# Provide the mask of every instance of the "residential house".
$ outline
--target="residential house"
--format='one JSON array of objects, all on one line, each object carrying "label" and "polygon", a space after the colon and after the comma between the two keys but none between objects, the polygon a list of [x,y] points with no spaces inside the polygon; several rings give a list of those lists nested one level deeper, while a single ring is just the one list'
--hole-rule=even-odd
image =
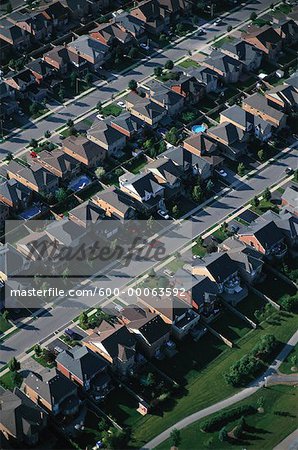
[{"label": "residential house", "polygon": [[203,67],[196,68],[188,71],[189,76],[194,76],[197,80],[197,81],[201,83],[200,88],[201,91],[204,92],[202,88],[202,84],[203,85],[206,93],[215,92],[219,89],[221,82],[219,78],[219,74],[213,70],[207,67]]},{"label": "residential house", "polygon": [[264,262],[262,254],[253,248],[247,245],[234,237],[230,237],[224,241],[220,244],[220,251],[226,251],[232,261],[233,260],[237,265],[241,276],[248,284],[253,284],[261,280],[262,274],[262,270]]},{"label": "residential house", "polygon": [[167,113],[166,109],[155,102],[145,97],[140,97],[137,93],[131,92],[126,98],[126,107],[130,114],[139,120],[144,124],[148,125],[154,128],[156,128],[160,122]]},{"label": "residential house", "polygon": [[126,325],[129,330],[136,336],[137,346],[140,350],[146,357],[151,358],[159,354],[162,346],[166,344],[169,341],[170,337],[171,326],[163,320],[161,316],[157,314],[151,313],[149,311],[145,311],[144,310],[145,314],[140,313],[139,317],[132,320]]},{"label": "residential house", "polygon": [[287,252],[287,246],[285,243],[285,238],[283,234],[274,221],[259,221],[255,222],[252,222],[249,226],[241,228],[237,233],[239,240],[252,247],[267,257],[268,259],[277,258],[279,259],[284,257]]},{"label": "residential house", "polygon": [[87,35],[83,35],[72,41],[68,44],[68,48],[70,52],[80,56],[80,57],[87,61],[90,69],[95,71],[99,70],[106,61],[110,55],[109,51],[109,47],[94,39]]},{"label": "residential house", "polygon": [[31,167],[26,167],[17,162],[13,160],[9,162],[6,168],[9,179],[15,179],[23,185],[36,192],[40,193],[48,193],[53,192],[57,189],[58,185],[58,178],[53,174],[36,163],[32,163]]},{"label": "residential house", "polygon": [[47,416],[45,412],[34,403],[19,389],[15,388],[13,392],[9,391],[8,390],[0,393],[0,408],[1,412],[0,419],[0,432],[8,441],[17,442],[18,444],[32,446],[37,444],[47,424]]},{"label": "residential house", "polygon": [[52,21],[54,28],[58,30],[61,29],[65,28],[69,21],[69,10],[59,1],[55,1],[47,6],[42,12],[44,16]]},{"label": "residential house", "polygon": [[245,41],[241,39],[236,39],[238,40],[234,40],[226,42],[221,46],[220,51],[225,54],[231,57],[240,61],[243,66],[243,70],[247,72],[255,72],[260,67],[262,60],[263,55],[262,51]]},{"label": "residential house", "polygon": [[108,120],[104,121],[96,120],[92,125],[87,131],[87,138],[93,143],[105,150],[106,153],[113,156],[119,156],[126,144],[126,136],[119,131],[115,127],[111,126]]},{"label": "residential house", "polygon": [[159,315],[164,322],[171,325],[171,334],[177,339],[182,339],[194,329],[198,324],[200,317],[182,297],[180,298],[176,296],[166,296],[166,295],[157,297],[153,295],[140,295],[139,300],[140,304],[147,309],[150,313]]},{"label": "residential house", "polygon": [[60,149],[56,149],[51,151],[44,150],[38,154],[38,157],[35,161],[50,172],[56,176],[63,179],[64,182],[69,179],[78,174],[80,167],[80,162],[68,154],[64,152]]},{"label": "residential house", "polygon": [[143,129],[141,123],[128,112],[124,112],[119,115],[120,116],[110,118],[109,121],[110,126],[112,127],[124,135],[128,138],[130,138],[136,135],[140,134]]},{"label": "residential house", "polygon": [[298,27],[297,23],[293,20],[292,19],[288,20],[286,19],[282,21],[275,27],[274,26],[275,31],[280,35],[283,40],[283,44],[290,45],[296,43],[298,39]]},{"label": "residential house", "polygon": [[51,20],[43,15],[42,12],[27,12],[27,10],[19,10],[11,13],[7,18],[12,23],[31,35],[35,40],[39,40],[50,37],[53,30],[53,25]]},{"label": "residential house", "polygon": [[146,173],[152,173],[157,181],[159,185],[166,187],[165,196],[169,194],[168,190],[177,191],[179,188],[181,183],[180,182],[181,171],[177,165],[170,159],[158,159],[146,165],[145,170]]},{"label": "residential house", "polygon": [[49,64],[41,58],[38,58],[26,64],[27,70],[28,68],[35,78],[36,84],[40,84],[49,78],[54,74],[54,68]]},{"label": "residential house", "polygon": [[31,37],[29,33],[21,28],[10,22],[7,18],[2,18],[4,19],[0,19],[0,39],[5,42],[11,45],[13,49],[20,51],[26,49],[28,49],[31,45]]},{"label": "residential house", "polygon": [[241,285],[239,268],[235,261],[232,260],[227,253],[221,252],[206,255],[201,259],[197,259],[193,262],[192,273],[196,276],[207,276],[209,279],[217,284],[221,296],[232,303],[236,303],[247,296],[247,289]]},{"label": "residential house", "polygon": [[258,218],[255,222],[260,223],[269,222],[273,221],[278,228],[284,236],[287,247],[295,251],[298,247],[298,225],[297,208],[294,214],[286,209],[283,209],[279,214],[274,212],[270,210],[268,211]]},{"label": "residential house", "polygon": [[242,129],[237,127],[233,124],[225,121],[216,126],[212,127],[208,129],[208,135],[219,143],[219,148],[222,153],[229,158],[233,160],[237,160],[244,153],[246,149],[246,145],[247,135]]},{"label": "residential house", "polygon": [[28,92],[30,88],[30,87],[35,85],[36,81],[34,76],[29,69],[25,69],[21,71],[16,73],[10,72],[12,73],[8,74],[4,81],[12,88],[16,91],[17,96],[21,97],[23,98],[28,96]]},{"label": "residential house", "polygon": [[146,89],[146,97],[150,99],[159,105],[167,110],[167,112],[170,116],[174,116],[181,112],[184,106],[184,102],[185,98],[181,95],[170,89],[164,85],[154,80],[152,80],[145,85],[149,88],[149,93]]},{"label": "residential house", "polygon": [[215,154],[205,154],[200,156],[190,151],[183,147],[175,147],[177,148],[170,149],[160,155],[157,159],[162,159],[164,158],[172,160],[174,164],[178,166],[180,170],[185,173],[180,176],[186,178],[190,175],[197,175],[199,174],[202,179],[206,180],[211,177],[214,171],[220,167],[223,163],[223,158]]},{"label": "residential house", "polygon": [[199,80],[194,76],[190,76],[183,74],[176,80],[170,80],[165,83],[165,85],[175,92],[181,95],[185,98],[185,102],[191,104],[197,104],[200,99],[204,97],[206,91],[205,88],[205,84]]},{"label": "residential house", "polygon": [[119,178],[119,183],[121,191],[122,191],[137,201],[135,206],[140,209],[144,208],[149,211],[153,209],[164,209],[164,193],[165,187],[159,184],[152,172],[138,174],[136,175],[127,171]]},{"label": "residential house", "polygon": [[135,211],[133,205],[133,200],[129,196],[124,194],[120,189],[110,186],[93,197],[92,201],[102,209],[107,217],[110,217],[114,219],[118,219],[124,221],[135,217]]},{"label": "residential house", "polygon": [[81,163],[88,167],[95,167],[99,165],[106,157],[107,152],[106,149],[99,145],[97,143],[82,136],[74,137],[76,136],[70,136],[63,141],[63,146],[62,148],[63,152],[67,154]]},{"label": "residential house", "polygon": [[[19,107],[17,102],[15,99],[15,90],[8,84],[4,81],[0,80],[0,101],[1,105],[0,112],[0,119],[4,119],[11,116],[18,111]],[[1,54],[1,50],[0,48],[0,52]]]},{"label": "residential house", "polygon": [[234,125],[239,128],[244,132],[249,132],[255,135],[259,140],[264,142],[269,140],[272,135],[273,125],[267,121],[258,116],[251,113],[243,109],[237,105],[233,105],[220,113],[220,123],[228,122]]},{"label": "residential house", "polygon": [[1,202],[0,203],[0,226],[2,229],[2,231],[5,224],[5,220],[9,218],[10,212],[9,207],[5,204]]},{"label": "residential house", "polygon": [[60,75],[64,76],[68,76],[70,72],[78,72],[81,76],[87,73],[88,69],[88,62],[80,53],[72,51],[65,45],[60,45],[55,47],[43,56],[44,61],[58,71]]},{"label": "residential house", "polygon": [[173,277],[173,286],[179,290],[178,297],[192,306],[199,315],[206,319],[213,317],[218,313],[219,307],[219,302],[218,298],[219,290],[217,284],[207,276],[195,276],[191,273],[183,268],[178,270]]},{"label": "residential house", "polygon": [[14,179],[10,179],[12,180],[7,180],[0,184],[0,201],[9,207],[14,211],[19,211],[19,210],[27,208],[31,202],[32,198],[32,191],[28,188]]},{"label": "residential house", "polygon": [[7,283],[9,278],[19,274],[28,269],[29,263],[27,259],[14,247],[8,243],[4,243],[6,244],[1,244],[0,249],[0,278],[1,282]]},{"label": "residential house", "polygon": [[200,156],[214,154],[218,153],[218,145],[217,141],[211,138],[208,134],[203,132],[203,133],[194,134],[183,141],[183,145],[184,149],[196,155]]},{"label": "residential house", "polygon": [[90,331],[90,334],[82,340],[82,344],[108,361],[111,365],[112,370],[117,372],[124,376],[128,374],[134,367],[136,360],[136,340],[134,334],[129,331],[125,325],[119,323],[111,324],[103,321],[99,327]]},{"label": "residential house", "polygon": [[123,47],[128,46],[125,50],[130,46],[136,42],[134,36],[116,23],[104,23],[95,28],[89,32],[90,38],[96,39],[104,45],[109,47],[113,47],[116,43],[122,45]]},{"label": "residential house", "polygon": [[287,115],[281,111],[271,106],[270,105],[268,99],[259,93],[256,93],[244,99],[242,104],[242,108],[253,115],[258,115],[264,120],[270,123],[277,128],[282,128],[286,126]]},{"label": "residential house", "polygon": [[50,370],[52,371],[45,372],[42,376],[32,372],[24,379],[22,387],[26,395],[36,404],[40,406],[55,416],[59,414],[66,416],[74,415],[79,410],[79,399],[77,393],[77,388],[75,384],[62,374],[57,373],[55,369]]},{"label": "residential house", "polygon": [[62,3],[68,11],[69,13],[70,18],[74,20],[78,20],[88,15],[90,8],[90,4],[88,0],[62,0]]},{"label": "residential house", "polygon": [[265,96],[268,100],[268,104],[278,109],[281,109],[286,112],[294,111],[298,109],[298,92],[296,88],[290,85],[285,84],[274,87],[268,91],[265,92]]},{"label": "residential house", "polygon": [[288,211],[297,216],[298,216],[298,187],[295,185],[291,185],[293,186],[288,186],[282,194],[281,198],[282,202],[282,205],[286,211]]},{"label": "residential house", "polygon": [[102,219],[104,215],[102,209],[97,206],[92,200],[87,200],[76,207],[70,210],[68,216],[69,220],[73,221],[78,225],[82,227],[87,228],[90,226],[98,224]]},{"label": "residential house", "polygon": [[219,51],[213,51],[208,58],[202,61],[202,65],[214,71],[218,74],[220,78],[225,84],[236,83],[238,82],[241,75],[243,69],[243,65],[241,61]]},{"label": "residential house", "polygon": [[108,365],[107,361],[84,346],[76,346],[70,349],[65,350],[56,357],[57,369],[60,372],[66,377],[75,383],[85,391],[91,391],[96,400],[103,399],[106,394],[111,389],[111,379],[107,372]]},{"label": "residential house", "polygon": [[157,0],[145,0],[138,4],[138,6],[134,8],[130,11],[130,15],[136,18],[144,23],[145,28],[148,33],[155,35],[159,35],[165,31],[168,27],[170,23],[170,12],[163,8],[161,8]]},{"label": "residential house", "polygon": [[281,50],[282,46],[282,38],[278,32],[271,26],[266,25],[260,28],[256,27],[251,27],[251,30],[242,33],[242,39],[254,46],[263,52],[266,58],[273,62],[278,61],[278,56]]},{"label": "residential house", "polygon": [[132,15],[125,13],[121,14],[120,14],[115,17],[115,22],[121,30],[122,30],[129,33],[139,42],[143,42],[146,40],[147,36],[146,34],[144,22],[140,20]]}]

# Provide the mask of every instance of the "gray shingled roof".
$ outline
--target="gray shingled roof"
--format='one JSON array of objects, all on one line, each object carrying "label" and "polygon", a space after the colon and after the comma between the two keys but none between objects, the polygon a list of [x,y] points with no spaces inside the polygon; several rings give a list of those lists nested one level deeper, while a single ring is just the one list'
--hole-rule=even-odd
[{"label": "gray shingled roof", "polygon": [[268,105],[268,100],[262,95],[258,93],[256,93],[248,97],[243,100],[243,104],[246,104],[253,108],[257,109],[257,110],[267,114],[268,116],[273,118],[279,121],[285,116],[285,114],[279,110],[272,107]]},{"label": "gray shingled roof", "polygon": [[198,266],[202,267],[206,267],[216,282],[222,283],[231,275],[237,272],[238,268],[235,262],[231,260],[227,253],[223,253],[217,252],[219,253],[214,253],[207,255],[202,259],[196,260],[193,264],[194,268]]},{"label": "gray shingled roof", "polygon": [[262,133],[266,134],[270,132],[272,128],[272,124],[264,120],[258,116],[250,113],[246,111],[237,105],[234,105],[229,108],[224,110],[221,114],[223,117],[236,123],[243,127],[247,127],[250,124],[261,129]]},{"label": "gray shingled roof", "polygon": [[58,374],[55,369],[53,369],[42,376],[31,373],[25,378],[24,383],[41,397],[51,404],[51,405],[55,403],[58,404],[61,402],[61,399],[68,395],[70,395],[77,391],[76,385],[62,374]]}]

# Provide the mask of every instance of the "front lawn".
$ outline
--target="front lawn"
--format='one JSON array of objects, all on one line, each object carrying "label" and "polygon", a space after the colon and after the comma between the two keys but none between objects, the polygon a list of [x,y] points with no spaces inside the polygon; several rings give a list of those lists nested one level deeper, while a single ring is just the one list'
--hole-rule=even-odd
[{"label": "front lawn", "polygon": [[251,208],[252,211],[259,215],[261,215],[266,212],[266,211],[271,210],[278,213],[278,206],[271,201],[270,200],[268,201],[264,199],[262,199],[261,201],[260,199],[260,204],[257,206],[252,205]]},{"label": "front lawn", "polygon": [[[230,436],[228,441],[222,442],[219,439],[219,435],[218,431],[211,433],[201,432],[201,426],[204,421],[216,416],[216,414],[211,415],[206,419],[196,422],[181,431],[181,443],[179,446],[179,450],[211,448],[216,450],[237,449],[241,449],[246,448],[259,450],[261,448],[264,450],[271,450],[287,436],[295,430],[297,423],[296,412],[297,393],[294,386],[285,386],[279,385],[260,390],[248,398],[234,405],[230,408],[225,408],[223,412],[229,411],[238,407],[246,405],[250,405],[257,407],[259,399],[263,396],[264,406],[264,413],[255,412],[257,413],[245,417],[245,424],[241,436],[237,439]],[[158,450],[168,450],[171,445],[170,440],[166,440],[155,449]],[[229,434],[239,423],[239,419],[229,422],[226,427]]]},{"label": "front lawn", "polygon": [[4,333],[12,327],[12,325],[9,321],[5,319],[1,313],[0,316],[0,334],[3,333]]},{"label": "front lawn", "polygon": [[184,61],[180,63],[179,62],[179,66],[180,66],[187,69],[188,68],[194,67],[195,68],[199,67],[199,64],[195,61],[191,59],[188,59]]},{"label": "front lawn", "polygon": [[201,339],[196,344],[188,338],[176,347],[181,348],[178,354],[171,359],[154,363],[166,373],[184,385],[184,395],[175,398],[171,407],[159,415],[148,415],[143,418],[139,418],[134,425],[133,446],[139,448],[155,436],[186,416],[206,407],[236,393],[237,389],[225,383],[223,376],[233,363],[249,352],[265,334],[273,334],[284,345],[297,329],[297,315],[282,312],[277,315],[282,319],[277,323],[263,323],[261,328],[248,332],[243,338],[238,340],[237,345],[232,349],[227,348],[220,340],[208,334]]},{"label": "front lawn", "polygon": [[219,48],[223,46],[224,44],[233,42],[235,39],[234,37],[230,36],[225,36],[227,37],[223,37],[223,38],[218,40],[218,41],[213,43],[212,46],[216,48]]},{"label": "front lawn", "polygon": [[207,251],[205,247],[204,246],[197,242],[192,248],[192,254],[197,256],[204,257]]},{"label": "front lawn", "polygon": [[111,104],[103,108],[102,109],[102,115],[103,113],[104,117],[108,117],[108,116],[112,115],[116,117],[120,115],[123,110],[123,108],[117,105],[118,104]]},{"label": "front lawn", "polygon": [[13,391],[14,388],[16,387],[20,387],[22,382],[22,377],[18,372],[14,372],[8,371],[8,372],[0,377],[0,385],[6,389]]}]

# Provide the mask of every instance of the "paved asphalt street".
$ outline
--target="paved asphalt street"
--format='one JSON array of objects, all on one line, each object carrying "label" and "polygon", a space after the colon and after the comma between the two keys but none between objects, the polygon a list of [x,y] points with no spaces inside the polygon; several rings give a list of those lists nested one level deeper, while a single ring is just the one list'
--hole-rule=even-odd
[{"label": "paved asphalt street", "polygon": [[95,106],[98,101],[104,102],[110,99],[112,95],[116,95],[127,88],[129,80],[134,79],[139,82],[151,75],[155,66],[162,65],[169,59],[174,61],[179,59],[188,54],[188,51],[194,51],[203,48],[207,42],[226,31],[228,25],[235,27],[239,26],[241,22],[246,21],[254,10],[257,13],[269,8],[273,0],[259,0],[249,2],[226,18],[221,26],[216,26],[212,24],[208,24],[204,27],[208,33],[204,36],[188,38],[173,48],[164,51],[145,62],[141,62],[139,66],[123,75],[116,76],[110,83],[100,87],[95,91],[78,100],[66,106],[62,106],[59,110],[43,120],[34,124],[33,123],[27,128],[0,144],[0,159],[4,158],[8,152],[16,153],[29,143],[32,138],[38,139],[44,136],[45,131],[49,130],[53,131],[65,124],[68,119],[75,119],[88,111]]},{"label": "paved asphalt street", "polygon": [[[185,236],[196,236],[203,233],[216,223],[222,221],[231,213],[242,206],[255,196],[263,192],[266,186],[269,186],[281,179],[285,176],[285,168],[289,166],[296,168],[298,167],[298,150],[296,149],[288,153],[281,159],[268,166],[254,176],[242,182],[234,189],[219,199],[196,214],[192,216],[191,220],[183,222],[182,225],[175,230],[175,239],[172,238],[172,233],[168,233],[158,239],[164,244],[169,255],[185,244]],[[19,356],[37,342],[42,340],[77,316],[82,311],[75,307],[76,299],[65,302],[65,307],[58,307],[54,308],[46,315],[40,317],[28,324],[22,325],[22,331],[12,335],[0,345],[1,355],[0,368],[13,356]],[[125,268],[124,278],[117,278],[117,287],[124,287],[130,279],[129,276],[133,279],[139,276],[146,271],[156,263],[146,259],[145,261],[132,261],[129,266]],[[116,287],[115,279],[108,278],[104,283],[100,281],[100,287]],[[91,297],[84,299],[84,305],[93,306],[98,300]],[[96,282],[99,286],[99,281],[94,281],[92,287]],[[115,270],[114,275],[117,274]]]},{"label": "paved asphalt street", "polygon": [[185,418],[168,429],[155,438],[143,447],[143,449],[153,449],[163,442],[164,440],[168,439],[173,428],[182,429],[199,420],[234,404],[250,396],[263,386],[264,386],[265,378],[274,373],[276,373],[281,364],[293,348],[298,343],[298,332],[296,332],[290,339],[276,358],[274,362],[266,371],[263,375],[253,382],[251,386],[228,398],[209,407],[199,411]]}]

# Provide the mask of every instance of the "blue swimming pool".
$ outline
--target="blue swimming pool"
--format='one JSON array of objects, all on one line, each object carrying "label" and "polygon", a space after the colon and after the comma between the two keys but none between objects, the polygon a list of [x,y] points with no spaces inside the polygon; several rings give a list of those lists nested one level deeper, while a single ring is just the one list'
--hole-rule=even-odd
[{"label": "blue swimming pool", "polygon": [[68,187],[70,187],[68,188],[74,192],[75,192],[84,188],[90,184],[91,183],[91,179],[86,175],[81,175],[81,176],[71,182]]},{"label": "blue swimming pool", "polygon": [[192,132],[196,134],[203,132],[206,130],[206,126],[202,124],[200,125],[194,125],[192,128]]}]

